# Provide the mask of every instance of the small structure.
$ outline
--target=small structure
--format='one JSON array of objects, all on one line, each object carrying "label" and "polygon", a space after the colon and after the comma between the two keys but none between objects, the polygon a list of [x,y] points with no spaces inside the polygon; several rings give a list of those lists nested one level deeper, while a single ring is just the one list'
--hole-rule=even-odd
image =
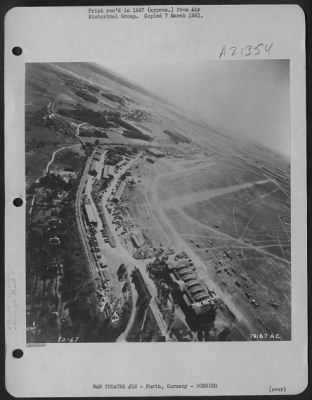
[{"label": "small structure", "polygon": [[49,238],[49,244],[53,246],[59,246],[61,243],[61,241],[59,237],[58,236],[54,236],[54,237]]}]

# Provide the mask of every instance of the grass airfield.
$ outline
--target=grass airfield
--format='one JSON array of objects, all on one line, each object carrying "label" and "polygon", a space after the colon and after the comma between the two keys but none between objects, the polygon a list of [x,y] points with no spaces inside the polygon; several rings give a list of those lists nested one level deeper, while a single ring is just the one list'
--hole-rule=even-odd
[{"label": "grass airfield", "polygon": [[[169,157],[160,159],[152,166],[142,163],[137,172],[137,177],[140,181],[128,200],[135,199],[135,206],[132,210],[132,214],[139,225],[147,227],[146,234],[155,239],[154,244],[181,246],[186,252],[190,248],[202,261],[206,268],[199,268],[200,277],[209,285],[213,281],[233,306],[241,311],[254,332],[259,332],[269,335],[276,335],[282,340],[290,340],[291,295],[290,290],[290,224],[285,222],[290,220],[289,202],[286,195],[273,180],[256,169],[250,170],[241,165],[236,168],[227,163],[197,155],[193,160],[177,159]],[[163,225],[159,216],[159,207],[166,216],[167,222]],[[181,241],[177,243],[172,236],[172,229],[180,236]],[[161,230],[165,236],[161,242]]]}]

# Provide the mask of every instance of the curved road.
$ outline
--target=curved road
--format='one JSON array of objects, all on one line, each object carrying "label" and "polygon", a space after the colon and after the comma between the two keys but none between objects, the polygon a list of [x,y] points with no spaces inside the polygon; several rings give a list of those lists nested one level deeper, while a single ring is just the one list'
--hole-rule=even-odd
[{"label": "curved road", "polygon": [[46,174],[49,172],[49,169],[51,165],[54,161],[55,155],[62,150],[69,148],[73,148],[74,147],[82,145],[80,143],[78,144],[71,145],[65,146],[64,146],[54,151],[50,160],[47,165],[45,170]]},{"label": "curved road", "polygon": [[[46,175],[49,171],[49,169],[51,165],[54,161],[56,153],[57,153],[64,149],[71,148],[78,146],[81,146],[81,143],[77,143],[79,144],[69,145],[67,145],[60,148],[54,151],[52,155],[50,160],[47,165],[45,171]],[[77,125],[76,128],[76,135],[78,138],[79,134],[79,131],[81,126],[87,123],[84,122],[82,123]],[[48,109],[50,105],[51,107],[51,101],[48,106]]]}]

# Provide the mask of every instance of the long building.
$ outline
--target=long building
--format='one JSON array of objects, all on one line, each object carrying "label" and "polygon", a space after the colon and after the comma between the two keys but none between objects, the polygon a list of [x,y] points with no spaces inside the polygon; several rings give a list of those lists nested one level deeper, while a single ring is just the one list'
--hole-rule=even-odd
[{"label": "long building", "polygon": [[153,148],[147,148],[146,151],[148,153],[155,157],[160,158],[160,157],[164,157],[164,153],[163,153],[157,149]]},{"label": "long building", "polygon": [[143,239],[142,235],[135,233],[131,233],[130,238],[132,243],[135,249],[136,248],[140,248],[144,243],[144,237]]},{"label": "long building", "polygon": [[115,200],[119,201],[124,190],[126,185],[126,181],[122,181],[114,197]]},{"label": "long building", "polygon": [[84,204],[84,207],[86,219],[88,224],[91,225],[97,225],[97,221],[93,208],[91,204]]},{"label": "long building", "polygon": [[90,172],[94,170],[95,171],[97,171],[98,170],[99,162],[94,159],[93,159],[91,163],[91,165],[89,171]]},{"label": "long building", "polygon": [[123,166],[126,162],[123,158],[122,160],[117,163],[116,166],[117,167],[119,168]]}]

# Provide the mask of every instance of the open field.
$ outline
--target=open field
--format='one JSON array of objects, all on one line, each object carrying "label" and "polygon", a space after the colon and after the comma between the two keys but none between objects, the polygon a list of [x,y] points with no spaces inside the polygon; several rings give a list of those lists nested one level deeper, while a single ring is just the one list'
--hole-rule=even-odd
[{"label": "open field", "polygon": [[146,238],[150,239],[153,247],[158,247],[168,243],[168,239],[166,235],[162,230],[157,219],[154,214],[146,198],[144,193],[139,188],[137,189],[125,194],[130,214],[134,219],[143,234]]},{"label": "open field", "polygon": [[174,174],[162,177],[162,183],[159,189],[159,196],[161,200],[166,200],[172,197],[180,196],[185,194],[188,195],[202,191],[204,189],[216,189],[230,186],[255,182],[266,178],[259,170],[250,168],[244,168],[242,165],[238,166],[231,164],[233,163],[208,161],[207,162],[193,168],[185,168],[182,172],[178,170],[176,174]]},{"label": "open field", "polygon": [[247,243],[254,245],[274,254],[289,261],[290,259],[290,233],[289,229],[281,219],[286,216],[289,221],[289,208],[278,201],[278,196],[283,194],[279,189],[275,187],[275,192],[269,192],[259,196],[256,189],[252,189],[260,185],[254,185],[252,188],[239,190],[234,193],[216,196],[209,200],[197,202],[195,194],[193,203],[183,207],[183,211],[189,216],[202,224],[212,227],[216,227],[221,232]]},{"label": "open field", "polygon": [[[290,270],[288,262],[270,256],[269,249],[265,253],[261,252],[262,247],[250,247],[228,237],[223,236],[217,232],[197,223],[186,217],[183,213],[170,208],[166,213],[177,231],[205,264],[208,271],[202,271],[202,278],[208,281],[211,279],[220,285],[221,290],[229,296],[238,307],[246,312],[255,327],[260,323],[267,331],[278,333],[286,340],[290,338]],[[250,304],[250,300],[247,296],[256,300],[259,307],[255,308]]]},{"label": "open field", "polygon": [[[230,304],[236,309],[240,310],[254,331],[274,335],[283,340],[290,340],[290,225],[289,198],[276,182],[262,173],[258,168],[248,169],[241,163],[235,162],[235,168],[229,163],[220,163],[201,154],[191,158],[189,154],[181,159],[164,157],[152,164],[143,159],[133,171],[133,176],[137,184],[124,194],[123,201],[127,206],[135,224],[155,246],[163,245],[193,251],[203,263],[197,270],[201,280],[209,286],[213,281]],[[235,323],[232,328],[231,340],[249,339],[247,331],[241,332],[239,326]],[[225,308],[216,320],[224,321],[232,319]],[[161,237],[167,238],[165,242],[161,241]]]},{"label": "open field", "polygon": [[80,171],[82,168],[85,156],[84,154],[79,147],[75,147],[77,148],[72,148],[64,149],[55,156],[54,162],[56,165],[57,169],[61,169],[69,171]]}]

